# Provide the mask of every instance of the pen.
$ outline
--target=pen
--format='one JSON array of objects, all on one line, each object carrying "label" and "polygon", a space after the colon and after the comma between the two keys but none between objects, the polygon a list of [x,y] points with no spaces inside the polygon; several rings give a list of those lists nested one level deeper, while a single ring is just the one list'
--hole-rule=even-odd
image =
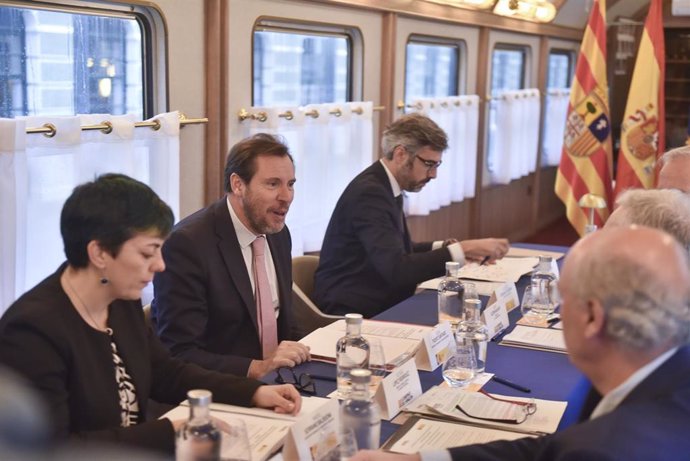
[{"label": "pen", "polygon": [[491,378],[495,381],[506,386],[526,393],[530,393],[531,391],[530,389],[512,382],[503,378],[499,377],[495,375]]},{"label": "pen", "polygon": [[480,265],[481,266],[485,265],[489,260],[490,259],[490,255],[489,257],[488,255],[484,257],[481,262]]},{"label": "pen", "polygon": [[314,379],[324,380],[329,381],[336,382],[336,377],[321,375],[314,374],[310,374],[310,376]]},{"label": "pen", "polygon": [[552,317],[547,319],[547,323],[550,325],[552,325],[559,322],[561,320],[559,315],[556,315]]}]

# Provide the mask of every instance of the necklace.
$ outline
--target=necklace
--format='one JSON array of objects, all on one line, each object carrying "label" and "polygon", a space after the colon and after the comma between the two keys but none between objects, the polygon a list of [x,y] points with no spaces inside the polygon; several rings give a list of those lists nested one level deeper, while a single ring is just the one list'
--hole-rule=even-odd
[{"label": "necklace", "polygon": [[65,274],[64,280],[81,305],[82,309],[86,312],[86,314],[90,320],[92,325],[96,330],[108,333],[110,335],[112,335],[112,329],[107,327],[104,329],[100,328],[91,313],[87,306],[69,280],[68,276]]}]

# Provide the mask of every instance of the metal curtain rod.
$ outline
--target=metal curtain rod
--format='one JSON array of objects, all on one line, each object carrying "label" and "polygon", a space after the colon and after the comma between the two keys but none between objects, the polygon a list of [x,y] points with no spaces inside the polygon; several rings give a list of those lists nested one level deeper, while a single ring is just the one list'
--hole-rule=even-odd
[{"label": "metal curtain rod", "polygon": [[[401,100],[396,104],[396,108],[400,111],[402,111],[407,108],[415,109],[420,110],[424,108],[420,102],[414,104],[408,103],[407,104]],[[444,101],[439,104],[442,108],[446,108],[449,106],[449,102]],[[462,103],[457,100],[453,102],[453,106],[459,107]],[[435,103],[431,102],[430,104],[430,108],[435,108]],[[470,100],[467,100],[467,105],[471,107],[472,103]]]},{"label": "metal curtain rod", "polygon": [[[260,111],[256,113],[251,113],[242,107],[238,113],[238,121],[242,122],[248,119],[256,120],[260,122],[265,122],[268,118],[268,114],[264,111]],[[294,113],[289,110],[278,115],[280,118],[284,118],[288,121],[294,119]],[[321,115],[318,110],[312,109],[304,113],[304,115],[313,118],[317,118]],[[331,115],[338,117],[342,116],[342,111],[338,108],[327,112]],[[360,107],[356,107],[351,111],[359,115],[363,114],[364,110]],[[375,106],[371,109],[374,111],[383,111],[386,106]]]},{"label": "metal curtain rod", "polygon": [[[57,133],[57,129],[52,123],[47,123],[40,127],[31,127],[26,129],[26,133],[29,134],[41,133],[48,138],[54,137]],[[98,130],[106,134],[110,134],[113,129],[112,123],[108,121],[105,121],[100,124],[92,125],[87,125],[81,126],[81,131],[91,131]],[[183,113],[179,113],[180,126],[198,124],[204,124],[208,122],[208,118],[195,118],[191,119],[186,117]],[[155,131],[159,130],[161,126],[159,121],[156,119],[149,121],[135,122],[134,126],[138,128],[141,127],[150,127]]]}]

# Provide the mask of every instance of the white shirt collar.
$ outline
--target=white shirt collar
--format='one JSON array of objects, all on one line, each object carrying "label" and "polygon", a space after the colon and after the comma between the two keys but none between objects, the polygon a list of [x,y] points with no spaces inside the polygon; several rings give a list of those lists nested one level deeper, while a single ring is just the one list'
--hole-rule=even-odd
[{"label": "white shirt collar", "polygon": [[590,417],[592,419],[602,416],[616,409],[620,404],[638,385],[671,357],[679,349],[675,347],[660,355],[650,362],[636,371],[625,381],[605,395],[593,411]]},{"label": "white shirt collar", "polygon": [[240,247],[244,249],[245,248],[251,245],[251,244],[258,236],[249,230],[241,221],[237,215],[230,202],[229,195],[226,200],[229,212],[232,220]]},{"label": "white shirt collar", "polygon": [[402,191],[397,181],[393,175],[387,167],[383,159],[379,160],[385,171],[388,177],[393,192],[393,196],[395,197],[399,196],[402,192]]}]

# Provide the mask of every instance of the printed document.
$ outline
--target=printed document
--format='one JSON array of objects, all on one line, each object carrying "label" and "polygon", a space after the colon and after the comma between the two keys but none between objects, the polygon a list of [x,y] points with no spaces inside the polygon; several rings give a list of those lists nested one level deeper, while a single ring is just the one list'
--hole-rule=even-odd
[{"label": "printed document", "polygon": [[[387,367],[396,367],[415,355],[425,335],[433,329],[433,327],[419,325],[369,320],[364,319],[362,326],[362,336],[369,341],[375,340],[380,341],[384,351]],[[310,347],[310,353],[313,359],[334,363],[336,356],[336,342],[345,335],[346,327],[344,320],[339,320],[329,325],[318,329],[301,339],[300,342]]]},{"label": "printed document", "polygon": [[477,263],[469,263],[459,269],[458,276],[463,279],[472,279],[495,282],[510,282],[517,283],[521,276],[525,274],[530,273],[539,262],[538,258],[532,257],[525,257],[523,258],[504,258],[496,261],[495,264],[489,264],[481,265]]},{"label": "printed document", "polygon": [[504,337],[500,344],[509,346],[540,350],[552,352],[567,353],[562,329],[548,328],[540,328],[521,325],[517,325],[512,331]]},{"label": "printed document", "polygon": [[[541,435],[555,432],[568,402],[552,401],[519,397],[513,397],[495,394],[490,394],[499,399],[521,402],[533,402],[537,405],[535,413],[527,416],[521,424],[513,424],[506,422],[486,421],[486,418],[499,419],[522,419],[523,415],[516,413],[524,411],[524,407],[513,403],[493,399],[483,393],[467,391],[463,389],[435,386],[430,389],[403,409],[406,412],[450,420],[463,424],[493,428],[526,434]],[[455,407],[460,406],[464,411],[479,418],[469,417]]]},{"label": "printed document", "polygon": [[481,427],[466,426],[451,422],[417,417],[413,417],[406,422],[383,448],[387,450],[399,453],[410,454],[416,453],[422,450],[435,450],[481,443],[486,443],[498,440],[513,440],[525,437],[526,434]]},{"label": "printed document", "polygon": [[[267,409],[251,408],[216,403],[212,403],[210,407],[212,416],[222,421],[229,422],[235,419],[241,419],[245,424],[248,436],[252,459],[256,461],[264,461],[283,446],[284,440],[293,424],[295,424],[300,416],[312,412],[326,403],[329,399],[314,397],[302,397],[302,408],[298,416],[279,414]],[[187,400],[179,406],[162,416],[173,420],[188,420],[190,411]],[[231,451],[232,447],[221,446],[221,456],[227,449]]]}]

